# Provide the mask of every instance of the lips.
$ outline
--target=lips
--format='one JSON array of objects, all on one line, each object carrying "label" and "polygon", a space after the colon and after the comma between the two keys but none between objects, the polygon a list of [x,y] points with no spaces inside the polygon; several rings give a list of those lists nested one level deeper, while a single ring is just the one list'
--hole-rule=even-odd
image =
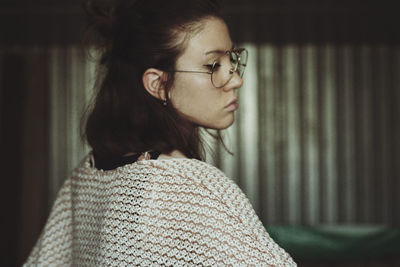
[{"label": "lips", "polygon": [[235,99],[229,103],[225,108],[229,110],[230,111],[234,111],[238,109],[238,99]]}]

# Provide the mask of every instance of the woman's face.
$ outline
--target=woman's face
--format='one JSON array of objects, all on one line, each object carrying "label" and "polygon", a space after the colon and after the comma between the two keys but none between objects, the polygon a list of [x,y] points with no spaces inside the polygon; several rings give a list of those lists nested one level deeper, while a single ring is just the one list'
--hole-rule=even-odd
[{"label": "woman's face", "polygon": [[[169,98],[174,107],[187,118],[197,125],[214,129],[224,129],[230,126],[234,120],[234,112],[238,107],[238,97],[236,91],[241,86],[243,82],[239,75],[235,73],[232,78],[226,85],[221,88],[216,88],[212,83],[210,74],[200,73],[176,72],[174,83],[169,93]],[[211,71],[207,66],[219,59],[224,52],[232,49],[232,44],[226,24],[222,20],[215,18],[208,18],[203,21],[203,27],[201,31],[196,34],[187,42],[187,46],[184,52],[178,59],[176,65],[176,70]]]}]

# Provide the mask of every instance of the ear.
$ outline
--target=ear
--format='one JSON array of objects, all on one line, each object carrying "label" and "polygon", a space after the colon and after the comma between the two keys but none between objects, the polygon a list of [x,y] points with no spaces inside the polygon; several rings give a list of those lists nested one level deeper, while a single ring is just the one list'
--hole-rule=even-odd
[{"label": "ear", "polygon": [[142,77],[143,84],[146,90],[154,97],[163,101],[165,101],[166,96],[162,81],[164,73],[163,71],[153,68],[148,68],[144,73]]}]

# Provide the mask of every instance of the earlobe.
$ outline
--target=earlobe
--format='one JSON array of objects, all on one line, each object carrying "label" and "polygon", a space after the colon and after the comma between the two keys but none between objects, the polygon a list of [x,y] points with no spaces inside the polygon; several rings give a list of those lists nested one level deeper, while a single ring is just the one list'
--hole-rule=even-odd
[{"label": "earlobe", "polygon": [[162,79],[163,79],[163,71],[153,68],[148,68],[144,73],[142,77],[142,81],[145,88],[148,93],[149,93],[154,97],[163,101],[166,101],[165,96],[165,91],[164,91]]}]

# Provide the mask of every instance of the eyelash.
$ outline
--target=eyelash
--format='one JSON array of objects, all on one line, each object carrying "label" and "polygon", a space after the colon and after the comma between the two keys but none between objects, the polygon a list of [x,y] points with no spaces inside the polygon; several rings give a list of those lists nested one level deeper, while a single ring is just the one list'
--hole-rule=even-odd
[{"label": "eyelash", "polygon": [[217,62],[212,64],[208,64],[204,65],[210,70],[208,71],[212,71],[215,70],[221,66],[220,63]]}]

